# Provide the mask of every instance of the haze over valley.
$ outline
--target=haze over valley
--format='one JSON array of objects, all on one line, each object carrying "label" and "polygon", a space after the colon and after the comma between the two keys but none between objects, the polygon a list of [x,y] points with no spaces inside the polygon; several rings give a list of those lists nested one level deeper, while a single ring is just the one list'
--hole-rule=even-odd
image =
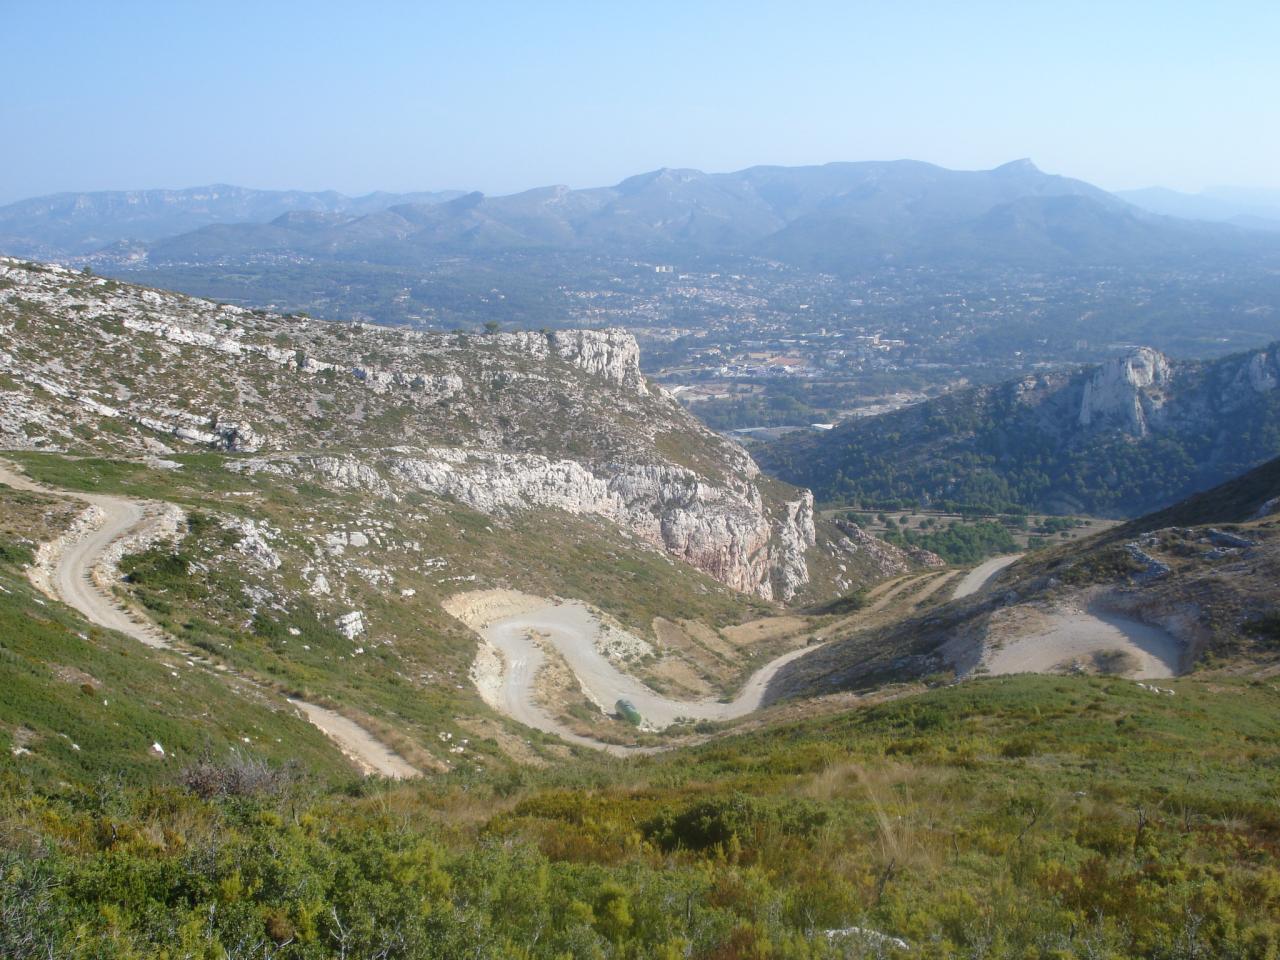
[{"label": "haze over valley", "polygon": [[437,329],[625,326],[642,341],[647,373],[674,389],[714,428],[742,430],[830,422],[967,385],[1110,358],[1142,344],[1191,360],[1264,345],[1273,339],[1280,241],[1262,231],[1155,214],[1081,181],[1042,173],[1025,159],[988,171],[950,171],[920,162],[838,163],[806,168],[752,168],[730,175],[664,169],[592,191],[550,187],[496,199],[459,191],[357,197],[216,187],[189,190],[60,195],[0,207],[0,241],[14,254],[58,256],[69,264],[252,307]]}]

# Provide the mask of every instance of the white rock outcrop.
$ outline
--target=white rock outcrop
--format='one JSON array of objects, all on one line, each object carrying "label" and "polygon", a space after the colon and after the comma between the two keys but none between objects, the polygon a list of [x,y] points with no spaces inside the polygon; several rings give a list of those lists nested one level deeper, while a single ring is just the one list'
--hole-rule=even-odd
[{"label": "white rock outcrop", "polygon": [[222,523],[225,529],[236,534],[239,538],[233,546],[234,551],[246,558],[253,567],[265,570],[277,570],[281,565],[281,560],[278,554],[271,546],[269,540],[275,535],[263,522],[248,518],[229,516],[222,519]]},{"label": "white rock outcrop", "polygon": [[335,625],[338,631],[349,640],[354,640],[365,632],[366,628],[363,612],[359,611],[352,611],[335,619]]},{"label": "white rock outcrop", "polygon": [[845,535],[835,541],[832,547],[834,556],[861,557],[870,560],[881,576],[887,577],[900,575],[922,567],[937,569],[946,566],[946,562],[940,556],[922,548],[914,547],[904,549],[874,536],[855,523],[842,519],[835,519],[834,524]]},{"label": "white rock outcrop", "polygon": [[1152,420],[1158,417],[1165,400],[1164,392],[1172,378],[1172,368],[1169,359],[1158,351],[1148,347],[1139,347],[1124,356],[1109,360],[1098,367],[1085,385],[1079,416],[1080,425],[1086,427],[1102,424],[1119,426],[1134,436],[1145,436],[1149,431]]},{"label": "white rock outcrop", "polygon": [[1229,411],[1244,409],[1256,403],[1260,395],[1268,394],[1280,388],[1280,347],[1274,347],[1269,350],[1259,350],[1249,355],[1241,365],[1222,398],[1222,408]]},{"label": "white rock outcrop", "polygon": [[283,459],[253,458],[226,461],[226,469],[251,476],[262,474],[295,478],[300,477],[317,477],[335,489],[366,492],[384,499],[395,500],[395,494],[384,478],[370,464],[351,456],[308,456]]},{"label": "white rock outcrop", "polygon": [[1261,393],[1273,391],[1280,387],[1280,348],[1276,348],[1270,352],[1260,351],[1252,356],[1249,361],[1247,367],[1250,385],[1254,392]]},{"label": "white rock outcrop", "polygon": [[453,448],[437,448],[388,460],[389,471],[404,485],[421,491],[451,497],[482,513],[495,514],[533,507],[560,509],[572,514],[604,516],[735,589],[769,598],[789,599],[809,580],[804,554],[815,541],[812,495],[807,492],[782,507],[781,516],[770,517],[755,484],[746,482],[734,487],[713,484],[686,468],[665,464],[608,464],[593,470],[573,460],[552,460],[540,455]]},{"label": "white rock outcrop", "polygon": [[648,393],[648,388],[640,369],[640,350],[635,338],[623,329],[610,328],[603,330],[557,330],[544,333],[532,332],[520,332],[495,335],[497,341],[539,359],[545,359],[554,355],[593,375],[598,376],[638,393]]}]

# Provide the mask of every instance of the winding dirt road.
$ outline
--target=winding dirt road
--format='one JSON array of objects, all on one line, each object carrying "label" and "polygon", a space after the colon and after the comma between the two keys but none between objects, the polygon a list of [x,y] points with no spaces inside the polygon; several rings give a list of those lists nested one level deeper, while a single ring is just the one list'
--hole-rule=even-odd
[{"label": "winding dirt road", "polygon": [[769,682],[784,665],[814,649],[804,646],[779,656],[755,672],[731,702],[713,699],[677,700],[661,695],[617,667],[597,649],[596,638],[602,627],[596,613],[579,601],[537,601],[531,598],[527,609],[473,627],[502,657],[500,681],[480,689],[490,705],[524,724],[554,734],[569,741],[619,754],[635,753],[637,749],[614,746],[573,733],[537,703],[535,680],[547,659],[538,642],[551,645],[564,660],[589,698],[609,712],[620,698],[631,701],[649,727],[662,729],[679,720],[730,720],[760,709]]},{"label": "winding dirt road", "polygon": [[1000,572],[1020,558],[1023,554],[1014,554],[995,557],[988,560],[969,571],[960,581],[952,595],[952,599],[958,599],[972,595],[980,590],[993,580]]},{"label": "winding dirt road", "polygon": [[[37,484],[0,460],[0,482],[13,488],[77,500],[97,508],[99,521],[76,537],[69,538],[57,552],[48,587],[52,597],[74,608],[92,623],[124,634],[152,648],[184,654],[163,631],[139,615],[132,615],[99,583],[105,553],[115,542],[139,530],[152,518],[145,503],[122,497],[50,488]],[[333,742],[362,772],[400,779],[420,776],[419,771],[353,721],[330,709],[292,699],[287,701]],[[238,677],[272,693],[268,687],[237,672]]]},{"label": "winding dirt road", "polygon": [[[600,652],[595,641],[602,628],[598,615],[582,602],[549,600],[525,595],[505,598],[512,608],[507,614],[490,619],[467,607],[463,594],[454,613],[471,626],[500,657],[495,659],[489,678],[476,682],[483,698],[495,709],[530,727],[559,736],[566,741],[622,755],[649,751],[606,743],[571,731],[538,702],[536,679],[547,658],[540,645],[548,644],[564,661],[589,699],[610,713],[619,699],[626,699],[634,705],[648,728],[663,729],[680,720],[732,720],[761,709],[769,684],[783,667],[821,646],[803,646],[780,655],[755,672],[731,702],[714,699],[678,700],[661,695],[619,668]],[[926,589],[916,600],[934,592],[950,581],[951,574],[924,573],[888,582],[872,591],[873,604],[848,620],[863,619],[926,583]],[[964,576],[954,594],[958,597],[974,593],[1019,556],[1013,555],[990,560]]]},{"label": "winding dirt road", "polygon": [[1122,675],[1136,679],[1157,679],[1177,676],[1184,646],[1166,630],[1091,606],[1074,607],[1069,606],[1045,615],[1032,632],[1009,639],[984,653],[982,665],[990,675],[1056,672],[1075,662],[1086,662],[1094,656],[1115,653],[1124,655],[1129,664]]},{"label": "winding dirt road", "polygon": [[[818,648],[806,645],[779,656],[754,673],[734,700],[677,700],[661,695],[618,667],[601,652],[596,641],[602,630],[599,615],[583,602],[550,600],[508,592],[506,611],[489,619],[480,614],[481,604],[467,608],[466,599],[451,611],[478,633],[492,652],[488,667],[475,675],[480,694],[492,707],[526,725],[558,736],[567,741],[622,755],[654,750],[611,745],[571,731],[538,702],[536,678],[547,660],[544,644],[561,656],[586,695],[602,709],[611,712],[619,699],[630,700],[650,728],[662,729],[679,720],[731,720],[760,709],[769,684],[781,668]],[[1103,612],[1081,609],[1038,623],[1028,632],[986,653],[983,666],[989,673],[1048,672],[1061,668],[1063,661],[1109,651],[1123,651],[1134,658],[1133,676],[1156,678],[1177,674],[1179,643],[1160,629]],[[1019,558],[1020,554],[993,558],[970,571],[955,584],[953,599],[976,594]],[[873,609],[911,592],[930,575],[905,578],[881,589]],[[926,584],[925,597],[952,581],[951,573]]]}]

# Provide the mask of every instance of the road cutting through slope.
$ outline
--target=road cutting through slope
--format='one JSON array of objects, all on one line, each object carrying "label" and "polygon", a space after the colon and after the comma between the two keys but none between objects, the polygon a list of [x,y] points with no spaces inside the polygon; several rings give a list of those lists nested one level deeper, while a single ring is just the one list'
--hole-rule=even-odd
[{"label": "road cutting through slope", "polygon": [[[128,498],[51,488],[36,483],[0,461],[0,482],[13,488],[78,500],[96,507],[100,517],[96,525],[87,525],[78,536],[69,537],[55,553],[48,587],[52,597],[74,608],[92,623],[124,634],[154,649],[166,649],[181,654],[167,634],[145,619],[133,616],[99,583],[99,570],[106,552],[114,543],[136,531],[151,518],[146,504]],[[310,703],[288,700],[310,722],[333,741],[362,771],[399,779],[420,776],[419,771],[361,727],[335,711]],[[251,678],[237,673],[239,678],[268,690]]]},{"label": "road cutting through slope", "polygon": [[[483,639],[472,677],[488,705],[523,724],[556,735],[567,741],[625,755],[641,749],[608,744],[574,732],[536,701],[536,678],[547,659],[540,645],[548,643],[565,662],[587,697],[604,712],[612,712],[620,699],[632,702],[649,729],[663,729],[680,720],[734,720],[761,708],[767,687],[781,668],[817,648],[809,645],[782,654],[754,673],[734,699],[727,701],[711,699],[679,700],[661,695],[618,667],[601,652],[596,641],[602,630],[602,615],[580,601],[540,598],[508,590],[462,593],[445,601],[444,608],[472,628]],[[1137,677],[1166,677],[1176,673],[1179,651],[1177,641],[1159,629],[1105,613],[1079,610],[1052,620],[1035,633],[1011,640],[1005,646],[988,652],[983,665],[988,672],[1051,672],[1072,658],[1118,650],[1135,657]],[[993,558],[968,573],[956,586],[953,597],[961,598],[978,592],[1017,559],[1018,555]],[[879,601],[905,595],[928,576],[905,578],[880,592]],[[950,574],[929,583],[925,593],[932,593],[951,581]]]},{"label": "road cutting through slope", "polygon": [[1033,630],[1000,640],[984,651],[980,665],[990,675],[1057,672],[1078,665],[1087,665],[1093,657],[1121,653],[1130,665],[1121,675],[1137,679],[1169,678],[1178,674],[1183,651],[1182,643],[1163,629],[1126,617],[1089,606],[1064,605],[1045,614],[1035,610],[1036,620]]},{"label": "road cutting through slope", "polygon": [[[731,720],[760,709],[769,683],[780,668],[813,648],[801,647],[782,654],[754,673],[732,701],[711,699],[677,700],[661,695],[617,667],[597,648],[596,639],[601,630],[601,616],[582,601],[552,600],[506,591],[480,591],[451,598],[444,607],[478,633],[485,643],[472,675],[483,698],[494,708],[528,726],[554,734],[574,743],[623,754],[636,752],[636,748],[619,747],[573,733],[535,700],[535,678],[547,659],[538,644],[549,643],[568,665],[586,695],[603,710],[611,713],[619,699],[630,700],[650,729],[663,729],[680,720]],[[502,594],[497,603],[486,603],[485,594]],[[489,650],[500,656],[485,656]]]},{"label": "road cutting through slope", "polygon": [[988,560],[972,569],[961,579],[952,595],[952,599],[960,599],[976,593],[994,580],[999,573],[1019,559],[1023,554],[1015,554],[999,556]]}]

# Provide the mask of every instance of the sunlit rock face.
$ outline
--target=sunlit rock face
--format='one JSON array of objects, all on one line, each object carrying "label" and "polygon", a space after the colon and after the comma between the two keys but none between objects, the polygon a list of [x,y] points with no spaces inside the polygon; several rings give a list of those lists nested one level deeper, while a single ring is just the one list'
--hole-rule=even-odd
[{"label": "sunlit rock face", "polygon": [[1166,399],[1166,390],[1172,379],[1172,367],[1167,357],[1155,349],[1141,346],[1126,355],[1102,363],[1085,384],[1079,417],[1080,425],[1087,427],[1102,424],[1121,427],[1134,436],[1146,436],[1154,419],[1158,418]]},{"label": "sunlit rock face", "polygon": [[0,380],[0,445],[155,455],[196,448],[257,457],[228,457],[228,469],[311,479],[335,488],[397,502],[411,492],[454,500],[494,518],[524,510],[556,510],[604,518],[642,541],[740,591],[772,599],[789,599],[811,579],[805,553],[816,543],[811,494],[767,483],[745,449],[707,430],[662,390],[645,382],[635,337],[619,329],[484,334],[435,333],[285,317],[124,284],[59,268],[0,258],[0,371],[12,386]]}]

